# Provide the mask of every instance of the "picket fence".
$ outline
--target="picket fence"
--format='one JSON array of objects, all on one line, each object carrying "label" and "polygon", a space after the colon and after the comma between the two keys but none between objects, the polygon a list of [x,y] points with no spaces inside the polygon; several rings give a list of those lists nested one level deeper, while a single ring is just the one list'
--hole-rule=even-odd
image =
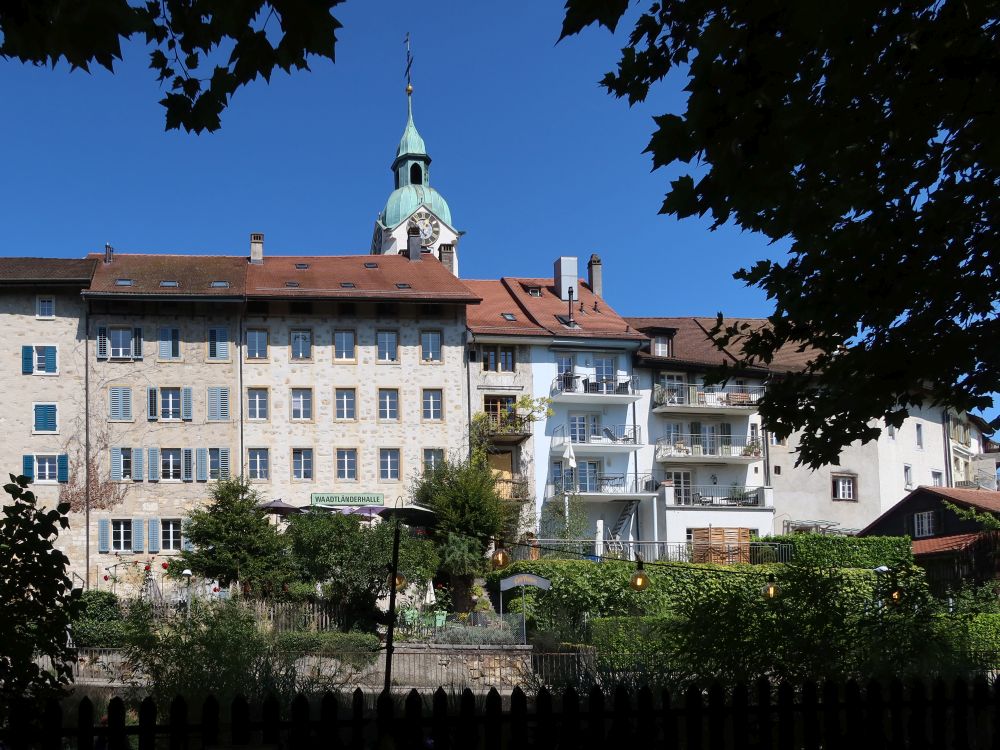
[{"label": "picket fence", "polygon": [[752,686],[693,688],[678,694],[641,689],[631,694],[624,686],[606,694],[596,686],[583,696],[570,687],[559,696],[544,689],[530,697],[517,687],[506,702],[496,690],[478,698],[470,690],[450,695],[441,688],[431,694],[412,691],[405,695],[329,694],[314,703],[300,696],[285,707],[272,697],[257,706],[237,697],[225,713],[213,697],[197,708],[177,697],[163,716],[150,698],[140,704],[135,722],[127,722],[126,704],[119,698],[112,699],[102,722],[89,699],[81,700],[70,723],[57,702],[50,703],[39,717],[23,709],[11,712],[12,723],[0,736],[9,748],[137,750],[239,747],[300,748],[375,748],[501,750],[568,748],[648,747],[720,750],[759,748],[771,750],[952,749],[986,750],[1000,744],[1000,689],[981,678],[972,681],[893,682],[781,684],[776,688],[765,680]]}]

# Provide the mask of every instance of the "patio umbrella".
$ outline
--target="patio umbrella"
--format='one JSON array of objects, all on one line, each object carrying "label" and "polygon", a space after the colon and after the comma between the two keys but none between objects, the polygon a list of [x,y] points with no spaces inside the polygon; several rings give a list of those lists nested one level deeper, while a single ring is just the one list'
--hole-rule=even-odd
[{"label": "patio umbrella", "polygon": [[570,468],[575,469],[577,465],[575,454],[572,443],[573,442],[567,441],[564,449],[562,455],[563,460],[565,460]]},{"label": "patio umbrella", "polygon": [[382,506],[330,506],[320,505],[316,507],[321,507],[329,511],[347,515],[350,514],[363,516],[367,518],[371,518],[379,514],[383,510]]},{"label": "patio umbrella", "polygon": [[427,586],[427,590],[425,594],[424,600],[424,604],[428,606],[434,605],[436,602],[436,595],[434,591],[433,581],[428,581]]},{"label": "patio umbrella", "polygon": [[286,503],[280,498],[261,504],[257,507],[271,514],[281,516],[285,516],[302,512],[300,507]]}]

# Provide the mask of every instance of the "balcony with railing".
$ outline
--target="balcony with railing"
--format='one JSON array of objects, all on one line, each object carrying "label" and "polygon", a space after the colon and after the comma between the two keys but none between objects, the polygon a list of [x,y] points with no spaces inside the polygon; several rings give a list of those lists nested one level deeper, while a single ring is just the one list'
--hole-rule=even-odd
[{"label": "balcony with railing", "polygon": [[617,499],[646,496],[653,496],[658,491],[660,482],[654,479],[652,474],[620,473],[607,473],[587,474],[578,471],[575,477],[562,477],[554,481],[550,480],[546,486],[546,497],[571,494],[597,499]]},{"label": "balcony with railing", "polygon": [[531,488],[530,484],[527,480],[518,478],[498,478],[494,481],[498,498],[505,500],[522,502],[531,499]]},{"label": "balcony with railing", "polygon": [[522,544],[512,547],[511,553],[514,560],[557,559],[612,559],[635,560],[640,553],[645,561],[661,561],[695,563],[736,564],[756,564],[787,563],[793,559],[794,545],[768,542],[728,543],[674,543],[650,541],[623,541],[608,539],[599,542],[594,539],[537,539],[528,544]]},{"label": "balcony with railing", "polygon": [[533,422],[530,417],[513,413],[486,413],[483,422],[488,437],[494,444],[510,444],[519,443],[527,439],[533,432]]},{"label": "balcony with railing", "polygon": [[637,377],[629,375],[618,375],[606,377],[589,374],[566,373],[554,379],[551,386],[551,397],[554,402],[573,403],[631,403],[640,399]]},{"label": "balcony with railing", "polygon": [[574,452],[582,454],[621,453],[636,451],[642,444],[641,427],[636,425],[598,425],[590,424],[579,428],[563,424],[555,426],[551,447],[553,453],[562,454],[566,449],[567,443],[572,444]]},{"label": "balcony with railing", "polygon": [[738,385],[710,386],[694,384],[656,384],[653,390],[652,406],[654,413],[724,414],[734,414],[754,412],[765,393],[765,385]]},{"label": "balcony with railing", "polygon": [[655,460],[670,463],[750,463],[762,460],[763,450],[761,441],[756,437],[700,433],[698,434],[673,434],[659,438],[656,443]]},{"label": "balcony with railing", "polygon": [[744,507],[752,507],[763,508],[768,506],[768,492],[770,488],[762,487],[707,485],[675,485],[673,489],[673,505],[680,506],[723,508]]}]

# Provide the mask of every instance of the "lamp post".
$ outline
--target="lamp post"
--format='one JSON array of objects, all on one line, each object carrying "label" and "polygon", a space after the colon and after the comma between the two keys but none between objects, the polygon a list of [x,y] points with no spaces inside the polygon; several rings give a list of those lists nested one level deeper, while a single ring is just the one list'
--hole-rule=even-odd
[{"label": "lamp post", "polygon": [[185,569],[181,572],[186,581],[186,616],[190,617],[191,595],[191,583],[192,571],[189,569]]}]

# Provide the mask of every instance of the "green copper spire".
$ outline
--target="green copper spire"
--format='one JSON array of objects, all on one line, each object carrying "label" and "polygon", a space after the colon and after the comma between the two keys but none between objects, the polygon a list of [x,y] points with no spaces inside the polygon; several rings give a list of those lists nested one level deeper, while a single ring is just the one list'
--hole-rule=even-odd
[{"label": "green copper spire", "polygon": [[422,138],[416,128],[413,120],[412,103],[412,87],[409,85],[407,94],[408,114],[406,125],[396,153],[397,161],[400,157],[407,156],[427,156],[425,144]]}]

